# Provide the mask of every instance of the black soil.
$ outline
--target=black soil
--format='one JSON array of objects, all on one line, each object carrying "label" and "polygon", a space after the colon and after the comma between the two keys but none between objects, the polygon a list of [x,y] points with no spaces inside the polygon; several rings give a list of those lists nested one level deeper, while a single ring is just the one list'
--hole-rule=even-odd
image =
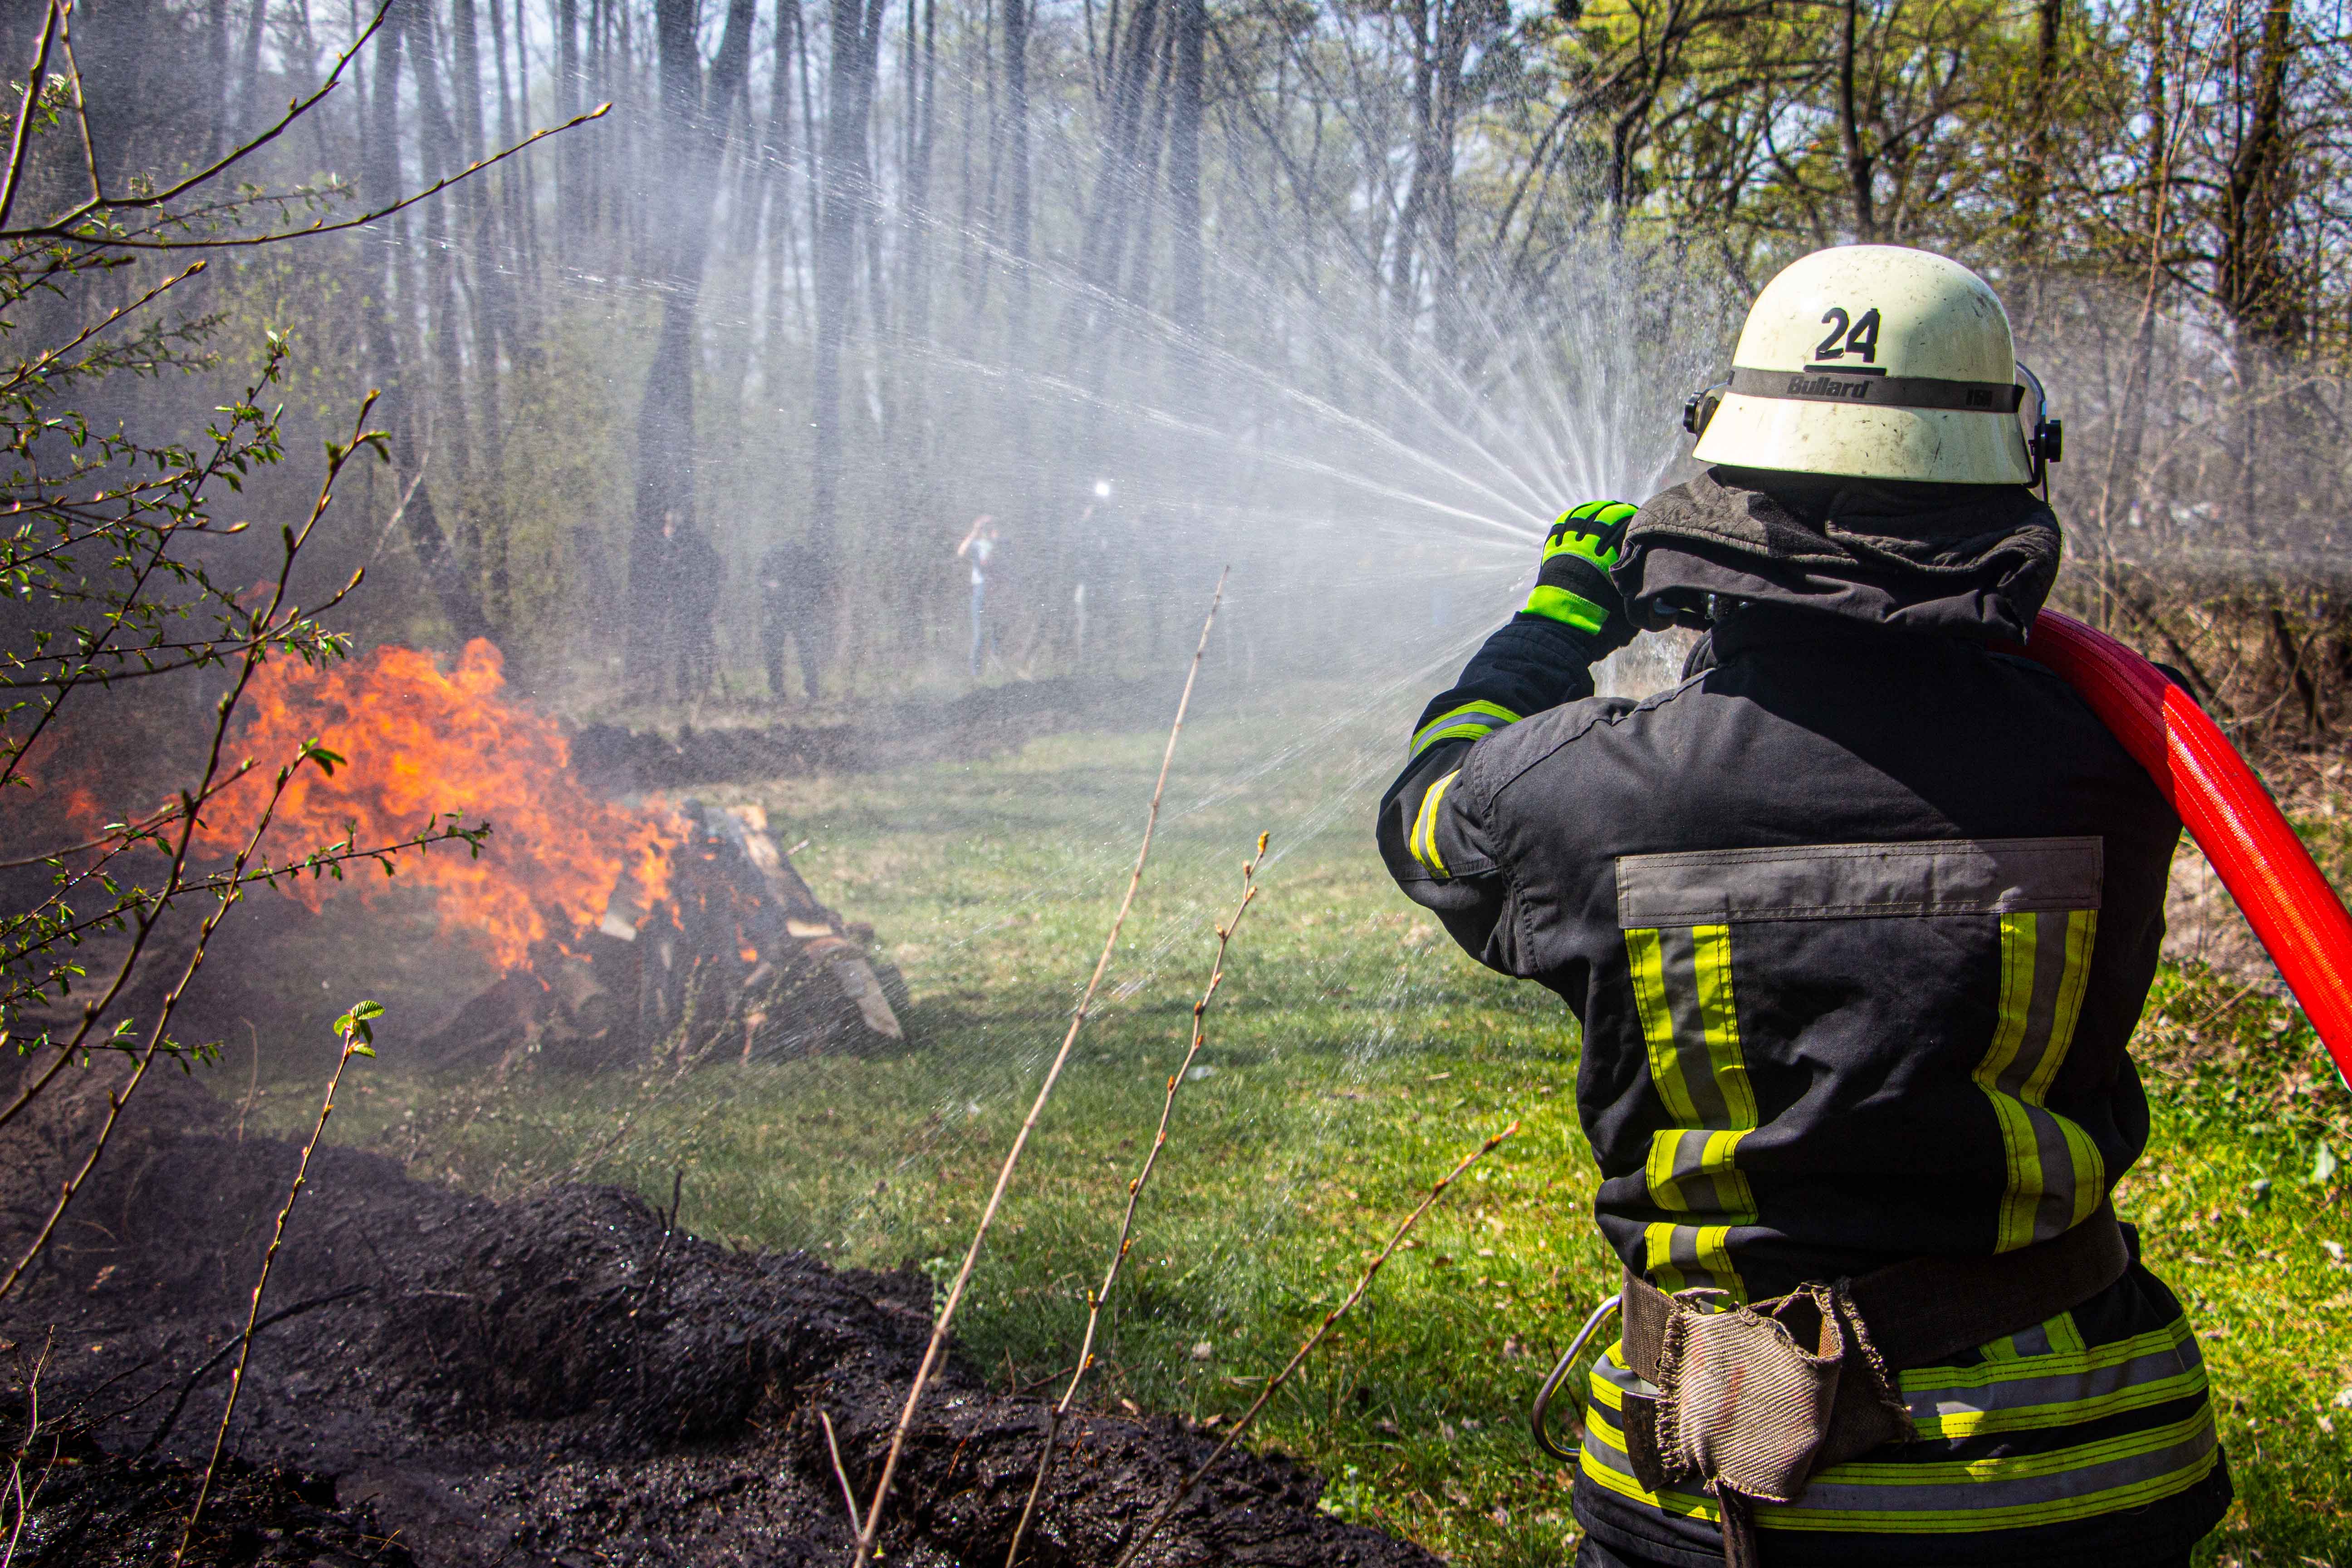
[{"label": "black soil", "polygon": [[[919,1274],[835,1270],[805,1255],[731,1250],[669,1229],[658,1210],[621,1190],[565,1186],[501,1205],[414,1182],[377,1155],[331,1148],[319,1154],[271,1280],[263,1330],[237,1410],[232,1452],[187,1561],[199,1563],[535,1565],[846,1563],[853,1535],[819,1415],[829,1415],[850,1480],[866,1496],[929,1329],[930,1282]],[[34,1281],[0,1310],[13,1374],[0,1422],[36,1499],[14,1562],[57,1568],[166,1563],[222,1410],[227,1363],[262,1253],[296,1167],[292,1145],[235,1135],[217,1103],[173,1075],[121,1133]],[[890,1564],[1001,1563],[1040,1450],[1045,1407],[996,1393],[952,1359],[916,1420],[883,1540]],[[1426,1565],[1423,1550],[1318,1512],[1318,1479],[1281,1457],[1238,1454],[1224,1459],[1141,1558],[1146,1564]],[[1177,1419],[1088,1415],[1066,1426],[1027,1563],[1106,1565],[1215,1442]],[[110,1072],[102,1067],[0,1131],[10,1203],[0,1222],[12,1258],[29,1234],[47,1176],[87,1139]],[[26,1446],[27,1391],[38,1394],[39,1435]]]}]

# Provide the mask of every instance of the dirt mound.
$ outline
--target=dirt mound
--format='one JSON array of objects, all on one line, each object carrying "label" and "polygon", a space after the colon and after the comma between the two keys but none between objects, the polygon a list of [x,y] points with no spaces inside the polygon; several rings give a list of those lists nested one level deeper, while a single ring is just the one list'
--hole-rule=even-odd
[{"label": "dirt mound", "polygon": [[[805,1255],[735,1251],[685,1235],[633,1194],[572,1186],[500,1205],[413,1182],[376,1155],[333,1149],[320,1153],[270,1286],[270,1310],[237,1411],[236,1502],[200,1542],[205,1563],[371,1560],[362,1547],[388,1534],[420,1564],[789,1564],[845,1562],[852,1535],[818,1413],[830,1416],[852,1481],[869,1489],[929,1326],[930,1282],[917,1272],[837,1271]],[[55,1346],[40,1385],[42,1414],[85,1446],[75,1490],[42,1491],[32,1512],[47,1541],[107,1539],[113,1554],[36,1561],[145,1563],[168,1558],[171,1542],[151,1526],[172,1513],[217,1424],[234,1338],[296,1157],[288,1144],[234,1137],[197,1092],[174,1085],[128,1133],[62,1231],[48,1269],[0,1320],[23,1367],[45,1340]],[[1041,1403],[993,1394],[952,1363],[914,1428],[885,1541],[894,1564],[1000,1562],[1024,1497],[1045,1425]],[[1145,1554],[1147,1563],[1427,1565],[1426,1552],[1318,1512],[1318,1480],[1286,1459],[1231,1457]],[[1030,1559],[1040,1566],[1106,1563],[1214,1442],[1177,1421],[1090,1416],[1067,1426]],[[0,1132],[0,1161],[19,1173],[51,1168],[79,1142],[93,1098],[87,1092]],[[0,1217],[9,1246],[22,1246],[31,1209],[19,1204]],[[299,1537],[312,1557],[266,1554]],[[145,1447],[178,1468],[130,1462]]]},{"label": "dirt mound", "polygon": [[800,725],[751,722],[682,730],[674,736],[600,723],[584,726],[571,738],[573,768],[597,787],[614,791],[667,789],[735,781],[882,769],[944,757],[973,759],[1002,754],[1043,735],[1083,728],[1120,729],[1164,725],[1179,689],[1171,678],[1143,679],[1052,678],[977,689],[952,698],[908,700],[873,710],[856,723]]},{"label": "dirt mound", "polygon": [[[20,1568],[133,1568],[167,1561],[177,1547],[201,1474],[184,1464],[130,1458],[105,1451],[85,1433],[68,1431],[33,1444],[18,1463],[35,1500],[10,1561]],[[415,1560],[404,1545],[379,1526],[372,1509],[339,1507],[334,1482],[321,1476],[230,1460],[217,1471],[186,1561],[194,1563],[251,1564],[257,1568],[410,1568]],[[27,1412],[22,1402],[0,1402],[0,1427],[19,1435],[26,1430]]]}]

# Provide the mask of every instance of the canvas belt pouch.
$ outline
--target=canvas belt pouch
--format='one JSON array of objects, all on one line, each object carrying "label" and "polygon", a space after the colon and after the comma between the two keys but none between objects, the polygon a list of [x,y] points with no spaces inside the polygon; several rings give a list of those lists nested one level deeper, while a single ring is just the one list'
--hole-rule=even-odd
[{"label": "canvas belt pouch", "polygon": [[1922,1258],[1835,1283],[1809,1282],[1780,1297],[1746,1305],[1711,1289],[1667,1294],[1628,1270],[1622,1294],[1624,1361],[1659,1392],[1625,1394],[1622,1410],[1625,1448],[1634,1477],[1646,1491],[1698,1485],[1719,1504],[1727,1568],[1756,1568],[1755,1504],[1796,1502],[1819,1471],[1892,1442],[1916,1439],[1895,1374],[2018,1331],[2073,1308],[2114,1282],[2130,1264],[2131,1251],[2110,1207],[2104,1205],[2089,1220],[2051,1241],[1993,1258]]}]

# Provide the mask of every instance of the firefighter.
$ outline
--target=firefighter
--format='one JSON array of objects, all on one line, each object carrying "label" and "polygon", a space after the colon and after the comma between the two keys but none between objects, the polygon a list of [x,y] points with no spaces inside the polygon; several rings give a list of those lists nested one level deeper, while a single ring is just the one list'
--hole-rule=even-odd
[{"label": "firefighter", "polygon": [[803,693],[812,705],[819,700],[821,661],[817,639],[824,605],[822,559],[804,543],[784,542],[765,552],[759,564],[760,625],[763,663],[772,697],[781,701],[785,697],[784,654],[788,643],[798,658]]},{"label": "firefighter", "polygon": [[[2057,676],[2000,648],[2028,635],[2059,565],[2059,525],[2031,487],[2057,449],[2056,428],[2027,408],[2005,310],[1989,285],[1956,262],[1902,247],[1853,246],[1806,256],[1769,282],[1746,320],[1729,380],[1685,411],[1706,472],[1643,503],[1581,505],[1551,530],[1528,603],[1423,711],[1378,821],[1380,848],[1401,886],[1481,963],[1557,991],[1583,1026],[1578,1109],[1601,1172],[1595,1215],[1624,1267],[1616,1342],[1592,1366],[1574,1491],[1582,1565],[2181,1565],[2231,1498],[2193,1331],[2108,1200],[2147,1142],[2147,1104],[2126,1046],[2158,964],[2164,887],[2180,825],[2148,777]],[[1641,702],[1595,698],[1591,666],[1645,627],[1703,627],[1680,684]]]},{"label": "firefighter", "polygon": [[713,622],[722,575],[720,558],[704,535],[680,510],[665,511],[662,531],[671,598],[677,687],[680,697],[690,701],[707,695],[715,677],[717,663]]}]

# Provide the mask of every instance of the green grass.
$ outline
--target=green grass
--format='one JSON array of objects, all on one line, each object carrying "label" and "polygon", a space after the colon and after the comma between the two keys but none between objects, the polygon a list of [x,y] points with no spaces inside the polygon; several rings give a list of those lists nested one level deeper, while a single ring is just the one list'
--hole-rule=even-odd
[{"label": "green grass", "polygon": [[[1254,1441],[1300,1455],[1329,1477],[1328,1506],[1479,1565],[1559,1564],[1573,1536],[1564,1478],[1524,1436],[1531,1389],[1614,1271],[1588,1218],[1595,1171],[1573,1120],[1574,1028],[1554,998],[1475,966],[1389,886],[1368,846],[1370,806],[1393,764],[1399,712],[1348,710],[1336,696],[1202,722],[1188,732],[1145,891],[1091,1021],[986,1252],[959,1332],[964,1355],[1000,1384],[1039,1388],[1069,1363],[1134,1169],[1141,1158],[1252,838],[1271,829],[1276,847],[1209,1024],[1208,1074],[1186,1084],[1090,1385],[1091,1400],[1229,1420],[1353,1281],[1370,1250],[1456,1158],[1511,1121],[1520,1130],[1455,1189],[1263,1421]],[[993,762],[726,791],[769,806],[822,898],[875,926],[913,987],[919,1047],[890,1057],[574,1079],[544,1072],[494,1087],[403,1073],[397,1003],[368,1082],[346,1098],[339,1134],[402,1155],[417,1173],[498,1192],[566,1174],[627,1183],[665,1203],[682,1170],[685,1224],[702,1234],[817,1250],[835,1262],[951,1270],[1122,890],[1160,741],[1140,733],[1055,737]],[[2352,1160],[2352,1110],[2301,1022],[2205,974],[2166,972],[2147,1031],[2156,1130],[2149,1157],[2121,1189],[2122,1208],[2206,1335],[2242,1501],[2208,1552],[2213,1560],[2352,1566],[2352,1410],[2328,1407],[2352,1383],[2352,1277],[2320,1244],[2352,1240],[2340,1176],[2313,1181],[2323,1141]],[[280,1126],[306,1114],[310,1089],[277,1078],[262,1114]]]}]

